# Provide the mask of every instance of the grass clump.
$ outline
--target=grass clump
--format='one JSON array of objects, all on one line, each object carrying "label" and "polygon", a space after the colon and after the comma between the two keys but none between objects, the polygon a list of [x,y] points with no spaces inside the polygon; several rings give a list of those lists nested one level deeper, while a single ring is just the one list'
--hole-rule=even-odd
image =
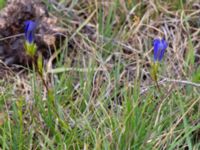
[{"label": "grass clump", "polygon": [[[70,36],[65,39],[65,43],[54,53],[43,70],[43,82],[34,70],[15,72],[6,76],[0,83],[0,148],[5,149],[93,149],[99,150],[104,149],[132,150],[153,149],[199,149],[200,115],[199,110],[200,102],[198,76],[199,57],[198,26],[199,5],[197,1],[190,2],[180,1],[172,6],[169,0],[164,2],[158,1],[154,4],[150,1],[114,1],[106,2],[86,0],[82,1],[57,1],[51,3],[45,2],[52,13],[60,18],[60,24],[67,29]],[[152,40],[158,37],[165,37],[168,46],[159,71],[157,83],[160,88],[160,92],[150,76],[151,64],[153,59]]]}]

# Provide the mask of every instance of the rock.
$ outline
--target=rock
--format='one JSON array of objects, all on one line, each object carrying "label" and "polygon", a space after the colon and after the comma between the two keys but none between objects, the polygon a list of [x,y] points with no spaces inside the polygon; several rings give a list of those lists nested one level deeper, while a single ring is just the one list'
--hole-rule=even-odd
[{"label": "rock", "polygon": [[36,37],[35,42],[37,45],[37,51],[43,54],[44,59],[50,57],[49,47],[53,49],[54,45],[59,45],[56,43],[60,43],[60,39],[64,39],[64,37],[60,38],[61,35],[65,34],[66,30],[60,27],[59,27],[57,18],[49,13],[44,3],[40,0],[8,0],[5,8],[0,11],[0,44],[1,46],[0,57],[7,65],[18,64],[26,65],[30,60],[25,53],[24,46],[25,39],[24,38],[24,22],[27,20],[33,20],[37,22]]}]

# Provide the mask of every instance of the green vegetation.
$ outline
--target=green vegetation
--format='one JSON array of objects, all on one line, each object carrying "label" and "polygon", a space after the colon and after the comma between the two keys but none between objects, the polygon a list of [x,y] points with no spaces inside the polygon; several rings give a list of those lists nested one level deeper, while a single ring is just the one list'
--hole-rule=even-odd
[{"label": "green vegetation", "polygon": [[6,1],[4,0],[0,0],[0,9],[2,9],[5,5]]},{"label": "green vegetation", "polygon": [[[16,149],[20,150],[29,149],[92,150],[155,150],[164,149],[171,150],[178,149],[182,150],[187,149],[191,150],[200,149],[200,89],[199,66],[200,62],[199,43],[199,19],[200,11],[199,0],[194,1],[176,0],[155,1],[129,0],[113,0],[109,1],[87,0],[60,0],[60,2],[54,3],[45,2],[51,13],[60,18],[60,25],[68,30],[66,41],[55,51],[60,54],[56,56],[54,66],[50,60],[46,68],[44,65],[44,79],[48,86],[48,90],[38,74],[33,70],[27,68],[21,73],[16,72],[3,78],[0,82],[0,149]],[[158,37],[164,37],[169,44],[159,69],[158,80],[160,91],[150,76],[151,69],[150,65],[153,60],[152,41]]]}]

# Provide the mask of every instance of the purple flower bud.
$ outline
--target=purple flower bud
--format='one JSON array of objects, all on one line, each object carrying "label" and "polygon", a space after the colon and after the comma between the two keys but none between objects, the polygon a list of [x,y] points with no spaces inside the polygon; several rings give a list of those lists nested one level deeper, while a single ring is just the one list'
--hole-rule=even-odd
[{"label": "purple flower bud", "polygon": [[168,46],[166,40],[165,42],[164,37],[162,40],[158,39],[156,39],[153,41],[154,51],[154,61],[161,61],[164,55],[165,51],[167,47]]},{"label": "purple flower bud", "polygon": [[34,37],[36,26],[37,26],[36,22],[29,20],[27,21],[25,21],[25,38],[28,43],[32,43],[34,41],[35,35]]}]

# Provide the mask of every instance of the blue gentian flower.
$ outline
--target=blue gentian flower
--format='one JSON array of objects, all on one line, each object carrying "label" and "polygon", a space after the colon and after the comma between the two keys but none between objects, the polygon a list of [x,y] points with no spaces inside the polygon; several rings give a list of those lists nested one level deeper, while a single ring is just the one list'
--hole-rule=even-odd
[{"label": "blue gentian flower", "polygon": [[29,20],[27,21],[25,21],[25,38],[27,42],[31,44],[34,40],[34,36],[36,27],[36,25],[37,27],[36,22]]},{"label": "blue gentian flower", "polygon": [[156,39],[153,41],[154,51],[154,61],[156,62],[157,61],[161,61],[164,55],[165,51],[167,47],[167,43],[164,39],[164,37],[161,41],[161,39]]}]

